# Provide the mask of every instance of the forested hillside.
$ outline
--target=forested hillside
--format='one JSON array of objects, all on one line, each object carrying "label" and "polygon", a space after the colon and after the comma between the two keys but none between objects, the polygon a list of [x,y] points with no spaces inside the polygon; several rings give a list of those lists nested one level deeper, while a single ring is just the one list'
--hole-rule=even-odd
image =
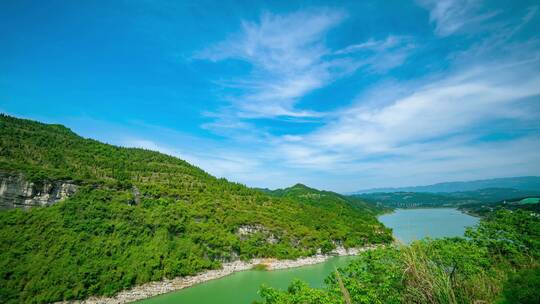
[{"label": "forested hillside", "polygon": [[389,192],[357,194],[353,196],[381,207],[400,208],[435,207],[457,207],[462,205],[479,204],[496,204],[505,200],[511,201],[529,197],[536,197],[540,196],[540,189],[532,190],[523,190],[507,188],[487,188],[471,191],[465,191],[441,193],[413,192]]},{"label": "forested hillside", "polygon": [[472,215],[476,216],[483,217],[497,210],[503,209],[510,210],[518,210],[518,209],[540,214],[540,197],[527,197],[525,198],[520,198],[512,200],[506,200],[494,203],[476,203],[464,204],[459,206],[459,210]]},{"label": "forested hillside", "polygon": [[[373,218],[377,215],[392,209],[384,207],[377,207],[373,204],[370,204],[358,198],[344,196],[334,192],[328,191],[323,191],[308,187],[302,184],[297,184],[292,187],[270,191],[266,191],[269,195],[297,201],[307,206],[316,206],[327,211],[329,217],[324,221],[333,222],[344,221],[356,226],[353,230],[358,231],[364,230],[364,228],[356,225],[364,225],[371,223],[373,230],[379,230],[379,222]],[[330,229],[331,235],[339,235],[345,231],[333,230],[331,226],[320,227],[324,229]],[[350,241],[345,241],[345,247],[351,247],[353,243],[347,243]],[[351,208],[359,212],[350,212]]]},{"label": "forested hillside", "polygon": [[[291,258],[314,254],[317,250],[330,251],[339,243],[349,247],[391,241],[390,231],[383,227],[375,217],[377,210],[358,200],[355,204],[337,199],[299,199],[295,196],[267,194],[212,176],[180,159],[148,150],[118,147],[79,137],[67,128],[0,115],[0,172],[19,174],[34,182],[64,180],[77,185],[77,193],[51,206],[26,210],[15,209],[0,212],[0,303],[40,303],[85,298],[91,295],[110,295],[131,286],[166,277],[190,275],[206,269],[219,268],[223,261],[256,257]],[[245,227],[250,233],[239,233]]]},{"label": "forested hillside", "polygon": [[265,193],[275,196],[295,199],[306,203],[318,206],[332,208],[336,205],[345,204],[360,210],[367,215],[376,215],[392,209],[368,203],[366,201],[354,196],[346,196],[334,192],[315,189],[301,184],[297,184],[288,188],[272,190],[265,190]]}]

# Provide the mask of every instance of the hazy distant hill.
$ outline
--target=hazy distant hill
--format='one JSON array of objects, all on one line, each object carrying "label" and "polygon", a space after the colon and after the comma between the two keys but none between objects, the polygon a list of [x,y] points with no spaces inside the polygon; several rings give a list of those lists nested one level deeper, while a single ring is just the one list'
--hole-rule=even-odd
[{"label": "hazy distant hill", "polygon": [[460,205],[458,208],[462,211],[472,215],[479,216],[485,216],[490,214],[494,211],[500,209],[517,210],[519,209],[540,214],[540,197],[529,197],[527,198],[518,198],[511,200],[505,200],[493,203],[472,203]]},{"label": "hazy distant hill", "polygon": [[350,194],[372,193],[381,192],[429,192],[433,193],[467,191],[472,191],[489,188],[507,188],[521,190],[540,190],[540,177],[536,176],[526,176],[522,177],[518,177],[500,178],[480,180],[455,182],[446,182],[423,186],[400,187],[392,188],[375,188],[356,191]]},{"label": "hazy distant hill", "polygon": [[488,188],[470,191],[444,192],[435,193],[421,192],[383,192],[356,194],[351,196],[365,200],[381,207],[400,208],[429,207],[453,207],[468,204],[491,204],[501,202],[505,200],[510,201],[518,200],[529,197],[535,197],[540,196],[540,190],[523,190],[503,188]]}]

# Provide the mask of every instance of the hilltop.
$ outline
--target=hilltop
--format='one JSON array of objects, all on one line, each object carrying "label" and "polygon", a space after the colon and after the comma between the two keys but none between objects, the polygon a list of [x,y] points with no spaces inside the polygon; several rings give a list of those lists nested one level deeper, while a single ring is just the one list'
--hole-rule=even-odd
[{"label": "hilltop", "polygon": [[282,189],[271,190],[263,189],[264,192],[273,196],[289,198],[306,203],[311,205],[328,208],[333,208],[336,206],[347,205],[358,210],[366,215],[377,215],[383,212],[389,211],[391,209],[386,207],[368,203],[367,201],[355,196],[350,196],[342,195],[331,191],[319,190],[299,183],[290,187]]},{"label": "hilltop", "polygon": [[[14,208],[0,212],[0,302],[14,303],[25,302],[41,303],[84,298],[94,295],[110,296],[121,290],[150,281],[195,274],[204,270],[220,268],[222,262],[260,257],[294,258],[332,250],[338,245],[354,247],[391,241],[390,231],[376,220],[376,210],[362,204],[351,206],[348,202],[323,199],[317,204],[285,196],[269,195],[242,185],[217,178],[180,159],[149,150],[119,147],[80,137],[66,127],[47,124],[0,115],[0,170],[2,182],[14,189],[21,185],[33,191],[33,198],[46,207],[24,206],[28,209]],[[63,192],[55,188],[72,184],[72,192]],[[56,191],[60,200],[52,200],[48,191]]]}]

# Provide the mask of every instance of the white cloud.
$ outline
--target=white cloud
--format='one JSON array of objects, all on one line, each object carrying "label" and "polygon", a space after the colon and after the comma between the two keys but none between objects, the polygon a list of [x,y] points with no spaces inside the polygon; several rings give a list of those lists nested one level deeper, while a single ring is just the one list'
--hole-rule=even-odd
[{"label": "white cloud", "polygon": [[468,26],[473,25],[494,17],[497,13],[495,12],[479,13],[481,1],[479,0],[418,0],[419,4],[430,11],[430,15],[429,18],[430,22],[435,24],[435,33],[440,36],[448,36],[457,32]]},{"label": "white cloud", "polygon": [[[409,157],[400,157],[368,162],[357,162],[349,166],[352,173],[350,175],[356,177],[356,184],[352,183],[339,185],[343,189],[357,190],[359,185],[369,187],[382,185],[391,186],[406,186],[449,181],[469,180],[510,176],[536,175],[540,170],[540,160],[537,152],[540,148],[540,139],[536,134],[522,138],[497,142],[473,143],[469,141],[457,141],[443,142],[436,144],[412,145],[408,147]],[[347,183],[348,179],[342,179],[343,183]]]},{"label": "white cloud", "polygon": [[527,63],[515,65],[504,65],[472,69],[436,83],[426,85],[410,95],[399,99],[393,103],[381,108],[365,108],[362,103],[343,112],[339,121],[316,133],[314,137],[322,146],[369,146],[378,150],[389,148],[411,141],[426,140],[461,131],[476,124],[495,119],[512,119],[524,117],[527,113],[516,107],[516,102],[523,98],[540,95],[540,76],[535,75]]},{"label": "white cloud", "polygon": [[527,10],[526,14],[522,17],[521,22],[522,25],[526,24],[536,17],[539,7],[540,6],[536,5],[534,6],[528,7]]},{"label": "white cloud", "polygon": [[244,93],[238,97],[230,98],[235,111],[227,115],[239,118],[290,117],[303,118],[315,118],[324,116],[324,113],[294,108],[295,104],[305,95],[355,71],[363,66],[370,72],[384,72],[402,64],[413,48],[412,40],[408,37],[390,35],[385,39],[380,41],[371,39],[365,42],[349,46],[337,51],[329,50],[325,43],[325,34],[345,19],[345,14],[340,10],[320,9],[303,11],[287,15],[263,14],[259,22],[243,22],[241,32],[220,43],[198,53],[195,58],[216,61],[228,59],[238,59],[250,63],[254,68],[251,74],[233,83],[233,87],[242,89]]},{"label": "white cloud", "polygon": [[341,60],[330,62],[323,61],[321,57],[328,52],[324,46],[323,39],[325,33],[343,20],[345,16],[342,11],[324,10],[305,11],[282,16],[267,13],[263,15],[258,23],[243,21],[242,26],[242,32],[229,39],[199,53],[196,57],[202,59],[217,61],[232,58],[243,60],[248,62],[254,66],[254,71],[248,80],[239,81],[236,85],[242,87],[247,93],[234,101],[234,105],[238,108],[239,116],[246,117],[288,116],[301,117],[318,116],[316,112],[306,111],[299,111],[293,108],[298,98],[313,90],[322,86],[333,78],[331,69],[338,69],[342,70],[346,68],[345,62]]},{"label": "white cloud", "polygon": [[[333,121],[310,133],[278,136],[266,134],[255,126],[242,126],[261,133],[258,137],[239,138],[232,142],[197,142],[173,135],[166,137],[168,144],[162,144],[164,139],[149,140],[150,136],[135,136],[119,141],[121,145],[139,147],[159,151],[182,158],[216,176],[260,187],[281,187],[301,181],[317,187],[341,191],[350,191],[371,186],[401,186],[452,180],[460,180],[502,176],[535,174],[540,171],[540,138],[535,130],[539,130],[537,99],[540,95],[540,58],[533,57],[526,60],[485,64],[457,71],[423,83],[381,85],[373,88],[373,92],[364,95],[351,106],[331,114]],[[522,129],[528,129],[524,133],[493,141],[482,141],[481,137]],[[167,135],[170,131],[155,129],[161,135]],[[500,127],[499,122],[507,122]],[[153,128],[144,126],[148,131]]]},{"label": "white cloud", "polygon": [[380,73],[388,71],[403,64],[404,62],[416,47],[411,37],[405,36],[398,36],[390,35],[382,40],[369,39],[365,42],[348,46],[333,53],[338,56],[343,55],[356,56],[354,57],[362,59],[356,59],[355,62],[357,68],[363,68],[370,72]]},{"label": "white cloud", "polygon": [[[296,104],[305,95],[357,70],[369,73],[383,73],[402,64],[418,46],[412,37],[391,35],[381,39],[370,39],[335,50],[327,48],[324,39],[327,32],[342,21],[345,14],[324,10],[281,16],[265,14],[258,23],[245,22],[241,33],[200,53],[198,57],[215,61],[234,58],[246,61],[254,67],[253,73],[235,84],[248,93],[233,101],[227,111],[214,114],[218,119],[207,128],[241,129],[231,137],[252,145],[253,153],[237,153],[235,158],[255,161],[256,165],[247,168],[270,172],[281,180],[281,185],[294,177],[312,181],[314,186],[344,191],[371,186],[427,183],[449,180],[538,173],[540,165],[526,166],[527,162],[540,163],[540,156],[533,152],[539,150],[538,137],[532,130],[538,130],[539,107],[534,104],[540,94],[540,60],[535,45],[505,43],[505,61],[483,60],[484,54],[494,54],[493,49],[477,52],[484,44],[480,41],[466,52],[454,53],[448,59],[462,64],[446,74],[428,75],[422,80],[403,82],[388,80],[373,87],[351,106],[333,112],[321,113],[296,108]],[[430,11],[430,19],[438,35],[445,36],[464,30],[469,26],[493,17],[496,13],[482,13],[477,1],[444,1],[421,1]],[[245,118],[271,117],[277,116],[293,117],[297,119],[324,117],[324,126],[310,133],[275,136],[260,130],[256,122],[245,123]],[[505,134],[505,123],[511,125],[512,132],[522,127],[529,130],[521,134],[513,134],[495,141],[481,139],[494,134]],[[236,168],[240,173],[230,175],[248,183],[244,178],[262,180],[253,172]],[[535,17],[536,9],[532,7],[519,23],[525,24]],[[514,32],[523,26],[515,24],[507,27]],[[279,181],[267,179],[266,183],[280,185]],[[314,23],[309,27],[302,24],[307,20]],[[329,175],[340,179],[333,184]],[[304,27],[311,29],[306,31],[298,30]]]},{"label": "white cloud", "polygon": [[[352,106],[337,113],[336,120],[311,133],[294,137],[293,142],[287,137],[276,143],[276,154],[282,155],[287,165],[301,170],[338,171],[344,176],[360,177],[371,172],[369,182],[373,185],[418,184],[424,179],[428,182],[456,179],[478,178],[509,174],[530,174],[539,170],[540,165],[527,166],[528,163],[540,164],[540,156],[536,152],[540,146],[538,135],[530,132],[539,128],[537,121],[539,108],[535,104],[540,96],[540,76],[537,72],[540,66],[540,60],[496,64],[466,69],[437,81],[412,88],[397,90],[405,94],[380,103],[362,99]],[[529,130],[525,134],[503,138],[498,141],[482,141],[482,137],[521,129],[520,126]],[[366,98],[377,96],[390,97],[383,94],[371,93]],[[496,124],[506,122],[502,128]],[[509,124],[512,129],[505,129]]]},{"label": "white cloud", "polygon": [[349,54],[361,51],[374,51],[379,52],[400,47],[405,43],[410,43],[412,39],[410,37],[398,36],[389,35],[386,39],[382,40],[375,40],[372,38],[366,41],[361,43],[348,46],[342,49],[333,53],[337,55],[345,54]]},{"label": "white cloud", "polygon": [[[246,62],[252,68],[249,73],[222,85],[235,89],[231,96],[220,96],[227,105],[211,113],[203,113],[212,120],[202,128],[224,136],[220,140],[196,150],[192,141],[167,141],[171,147],[144,140],[133,140],[131,145],[154,149],[181,157],[215,175],[254,186],[280,187],[297,182],[304,182],[320,188],[345,191],[377,186],[399,186],[448,181],[540,173],[539,132],[540,58],[537,41],[507,42],[520,30],[530,25],[537,14],[538,6],[530,7],[520,20],[492,20],[496,13],[483,11],[479,1],[456,0],[424,1],[419,2],[428,10],[436,35],[443,36],[490,28],[496,22],[499,29],[475,40],[473,45],[436,59],[448,62],[449,72],[406,82],[379,77],[381,81],[367,90],[359,88],[357,92],[363,94],[353,104],[333,112],[322,113],[298,107],[302,97],[356,71],[364,73],[383,73],[405,63],[410,54],[421,47],[413,37],[388,34],[336,48],[327,46],[325,37],[341,24],[347,16],[343,11],[329,9],[309,10],[286,15],[264,14],[256,22],[244,21],[238,33],[198,53],[195,58],[212,61],[239,60]],[[255,118],[317,121],[324,125],[313,132],[275,136]]]}]

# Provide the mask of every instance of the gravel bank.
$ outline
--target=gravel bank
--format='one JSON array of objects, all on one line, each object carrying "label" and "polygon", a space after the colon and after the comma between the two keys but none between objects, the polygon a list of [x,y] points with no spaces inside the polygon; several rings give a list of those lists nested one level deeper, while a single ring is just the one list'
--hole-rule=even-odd
[{"label": "gravel bank", "polygon": [[107,298],[102,298],[92,297],[83,301],[61,302],[60,303],[103,304],[120,304],[127,303],[182,289],[207,281],[224,277],[238,271],[251,270],[254,266],[262,264],[269,270],[274,270],[298,267],[320,263],[324,262],[331,257],[338,256],[356,255],[361,252],[375,248],[377,246],[367,246],[360,248],[338,248],[330,254],[319,254],[294,260],[260,259],[254,259],[247,262],[241,261],[236,261],[223,264],[223,268],[216,270],[209,270],[193,276],[181,277],[148,283],[134,287],[128,290],[122,291],[113,297]]}]

